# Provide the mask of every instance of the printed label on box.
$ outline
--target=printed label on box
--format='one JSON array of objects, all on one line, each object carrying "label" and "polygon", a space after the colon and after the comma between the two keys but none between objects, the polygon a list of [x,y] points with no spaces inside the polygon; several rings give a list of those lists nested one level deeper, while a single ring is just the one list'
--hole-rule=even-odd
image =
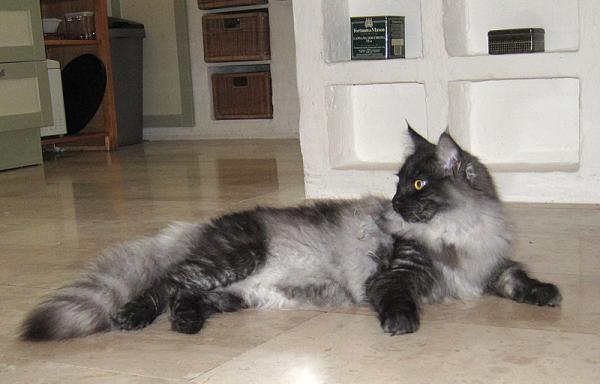
[{"label": "printed label on box", "polygon": [[401,58],[405,57],[404,22],[404,16],[376,16],[372,17],[355,17],[351,18],[352,48],[352,60],[358,60],[382,59],[395,58]]}]

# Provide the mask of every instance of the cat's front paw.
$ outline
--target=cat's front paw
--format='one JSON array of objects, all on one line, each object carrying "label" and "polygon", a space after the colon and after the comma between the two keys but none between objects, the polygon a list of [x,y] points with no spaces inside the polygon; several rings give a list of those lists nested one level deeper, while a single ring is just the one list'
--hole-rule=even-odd
[{"label": "cat's front paw", "polygon": [[171,326],[172,330],[180,333],[189,334],[195,334],[199,332],[204,325],[205,319],[199,311],[194,309],[189,309],[185,310],[181,310],[177,311],[171,315]]},{"label": "cat's front paw", "polygon": [[525,293],[522,299],[524,303],[541,306],[548,306],[553,307],[559,305],[562,300],[562,297],[558,288],[554,284],[537,282],[537,283],[530,286]]},{"label": "cat's front paw", "polygon": [[408,311],[395,311],[382,314],[380,314],[380,321],[383,331],[393,336],[398,335],[416,332],[420,324],[418,312]]},{"label": "cat's front paw", "polygon": [[123,330],[138,330],[143,328],[152,323],[156,316],[154,309],[142,303],[136,302],[129,302],[122,307],[116,314],[112,316],[112,319],[117,328]]}]

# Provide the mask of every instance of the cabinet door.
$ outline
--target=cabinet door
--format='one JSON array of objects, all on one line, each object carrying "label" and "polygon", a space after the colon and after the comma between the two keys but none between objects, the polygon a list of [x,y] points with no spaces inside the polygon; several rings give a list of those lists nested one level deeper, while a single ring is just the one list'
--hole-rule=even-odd
[{"label": "cabinet door", "polygon": [[0,63],[0,132],[29,128],[38,128],[52,122],[50,95],[47,66],[45,61],[37,62],[7,63]]},{"label": "cabinet door", "polygon": [[0,171],[15,168],[40,164],[42,163],[41,143],[39,127],[12,131],[0,132]]},{"label": "cabinet door", "polygon": [[47,124],[52,119],[47,67],[45,61],[33,62],[0,64],[0,170],[41,163],[41,152],[39,128]]},{"label": "cabinet door", "polygon": [[0,63],[5,62],[16,62],[41,60],[45,59],[43,35],[39,0],[2,0],[0,3]]}]

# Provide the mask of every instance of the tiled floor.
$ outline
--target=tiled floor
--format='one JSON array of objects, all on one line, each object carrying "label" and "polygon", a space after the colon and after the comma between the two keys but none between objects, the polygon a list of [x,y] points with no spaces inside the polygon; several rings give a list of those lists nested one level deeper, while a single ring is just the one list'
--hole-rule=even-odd
[{"label": "tiled floor", "polygon": [[119,241],[152,234],[172,220],[194,220],[259,204],[284,205],[303,200],[302,165],[297,141],[213,141],[152,143],[122,149],[116,153],[71,153],[38,167],[0,173],[0,383],[309,383],[599,383],[600,375],[600,206],[558,206],[512,205],[510,209],[521,233],[516,258],[527,263],[536,276],[555,282],[563,290],[564,302],[561,308],[538,308],[490,297],[474,302],[461,302],[425,307],[421,330],[414,335],[391,337],[383,334],[373,314],[366,307],[311,311],[246,311],[212,317],[199,335],[189,336],[173,333],[164,317],[143,331],[127,333],[114,332],[66,342],[34,344],[15,340],[16,327],[24,315],[46,293],[78,276],[78,271],[104,247]]}]

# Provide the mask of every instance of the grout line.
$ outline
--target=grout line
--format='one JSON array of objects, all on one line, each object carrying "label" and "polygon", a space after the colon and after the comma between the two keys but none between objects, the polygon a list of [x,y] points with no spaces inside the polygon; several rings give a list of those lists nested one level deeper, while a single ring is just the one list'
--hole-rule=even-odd
[{"label": "grout line", "polygon": [[33,358],[19,356],[17,357],[10,357],[16,360],[47,363],[88,370],[100,372],[111,373],[120,375],[161,380],[169,382],[180,382],[185,381],[184,379],[170,378],[155,376],[144,375],[133,373],[101,368],[87,366],[69,363],[59,362],[54,361],[50,360]]}]

